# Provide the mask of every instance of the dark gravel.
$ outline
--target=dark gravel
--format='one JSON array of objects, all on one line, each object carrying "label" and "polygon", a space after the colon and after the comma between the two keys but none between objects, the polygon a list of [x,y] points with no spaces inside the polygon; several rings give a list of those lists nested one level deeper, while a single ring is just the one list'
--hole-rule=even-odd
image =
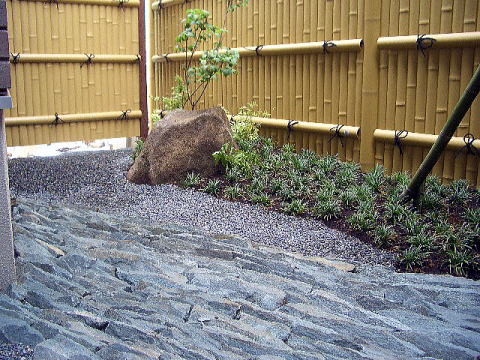
[{"label": "dark gravel", "polygon": [[64,154],[56,157],[13,159],[9,161],[10,185],[14,195],[46,200],[59,204],[85,206],[89,208],[123,216],[143,217],[156,222],[166,222],[198,227],[212,233],[231,234],[242,236],[259,245],[274,246],[306,255],[315,255],[342,259],[365,264],[378,264],[392,267],[394,256],[365,244],[358,239],[329,228],[319,221],[297,218],[274,212],[270,212],[256,206],[226,201],[201,193],[171,185],[153,186],[131,184],[126,181],[125,174],[132,161],[128,150]]},{"label": "dark gravel", "polygon": [[14,359],[19,360],[28,360],[33,359],[33,349],[26,345],[12,345],[0,344],[0,360],[10,360]]}]

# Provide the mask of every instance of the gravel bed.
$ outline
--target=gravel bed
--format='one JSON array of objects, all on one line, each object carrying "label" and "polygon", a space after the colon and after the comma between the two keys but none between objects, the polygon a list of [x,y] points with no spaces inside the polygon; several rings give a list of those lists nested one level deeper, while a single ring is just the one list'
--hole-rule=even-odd
[{"label": "gravel bed", "polygon": [[170,223],[197,227],[214,234],[235,234],[248,239],[255,244],[273,246],[304,254],[342,259],[364,264],[373,264],[393,267],[394,255],[371,247],[363,243],[358,239],[329,228],[319,221],[297,218],[246,204],[224,201],[203,193],[177,187],[172,185],[153,186],[132,184],[126,181],[125,174],[132,161],[129,150],[119,150],[85,153],[69,153],[55,157],[14,159],[9,160],[10,187],[14,195],[50,201],[59,204],[85,206],[92,209],[123,216],[143,217],[155,222]]},{"label": "gravel bed", "polygon": [[33,349],[26,345],[12,345],[0,344],[0,360],[28,360],[33,359]]}]

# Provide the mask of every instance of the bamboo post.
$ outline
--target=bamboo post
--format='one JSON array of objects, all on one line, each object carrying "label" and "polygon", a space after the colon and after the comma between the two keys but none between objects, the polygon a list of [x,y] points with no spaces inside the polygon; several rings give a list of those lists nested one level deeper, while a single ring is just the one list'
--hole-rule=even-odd
[{"label": "bamboo post", "polygon": [[378,84],[379,86],[378,62],[377,39],[380,33],[380,14],[381,8],[376,0],[365,0],[365,14],[364,19],[365,23],[364,46],[364,59],[363,78],[362,101],[362,117],[361,122],[362,136],[360,150],[360,163],[364,171],[371,169],[374,165],[374,140],[373,133],[376,127],[378,116]]},{"label": "bamboo post", "polygon": [[140,121],[140,137],[144,139],[148,136],[149,119],[148,112],[148,100],[147,77],[147,58],[146,43],[147,39],[146,37],[145,14],[145,0],[140,0],[140,6],[138,11],[139,41],[139,52],[140,56],[139,69],[139,86],[140,108],[142,112],[142,117]]},{"label": "bamboo post", "polygon": [[426,178],[436,164],[459,125],[465,115],[480,91],[480,65],[475,72],[463,95],[458,102],[437,139],[437,140],[430,150],[427,156],[422,163],[411,182],[408,188],[402,195],[403,200],[407,202],[413,199],[417,199],[421,188]]}]

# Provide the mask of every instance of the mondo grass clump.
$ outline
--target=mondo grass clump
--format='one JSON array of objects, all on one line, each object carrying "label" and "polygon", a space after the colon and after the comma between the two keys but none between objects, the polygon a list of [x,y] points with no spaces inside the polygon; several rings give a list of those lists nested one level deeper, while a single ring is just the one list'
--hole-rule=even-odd
[{"label": "mondo grass clump", "polygon": [[271,139],[260,137],[257,127],[243,118],[241,124],[233,127],[238,147],[225,146],[213,156],[215,161],[222,169],[222,175],[198,181],[190,173],[184,185],[232,201],[242,201],[293,216],[306,217],[325,222],[329,226],[351,234],[374,246],[397,254],[398,270],[414,272],[443,273],[480,279],[480,193],[469,187],[466,181],[458,180],[444,186],[438,178],[431,176],[427,179],[424,191],[416,206],[401,203],[401,195],[410,182],[410,174],[402,173],[388,174],[379,164],[371,172],[363,173],[358,164],[342,162],[335,156],[319,156],[309,151],[296,152],[291,143],[277,148]]}]

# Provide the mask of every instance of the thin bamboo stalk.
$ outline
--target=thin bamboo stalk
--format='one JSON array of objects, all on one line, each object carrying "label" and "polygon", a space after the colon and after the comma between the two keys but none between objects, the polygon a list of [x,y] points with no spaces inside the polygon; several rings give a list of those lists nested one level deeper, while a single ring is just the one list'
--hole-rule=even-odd
[{"label": "thin bamboo stalk", "polygon": [[[80,114],[71,114],[59,115],[60,120],[59,120],[58,124],[74,122],[91,122],[107,120],[113,120],[122,119],[118,121],[124,121],[130,119],[140,119],[143,113],[139,110],[133,110],[127,114],[125,119],[123,119],[124,112],[122,111],[100,112],[96,112]],[[56,119],[56,115],[47,115],[45,116],[27,116],[11,118],[5,118],[5,126],[33,125],[36,124],[40,125],[44,124],[53,126]]]},{"label": "thin bamboo stalk", "polygon": [[[235,48],[234,50],[238,51],[241,57],[252,57],[257,56],[257,51],[259,56],[290,55],[320,54],[324,52],[324,42],[312,42],[308,43],[281,44],[273,45],[266,45],[258,48],[254,46]],[[363,44],[363,39],[351,39],[349,40],[337,40],[332,42],[336,45],[333,47],[329,47],[327,52],[356,52],[361,51]],[[153,62],[160,62],[181,61],[185,61],[185,53],[171,53],[173,54],[155,55],[151,58]],[[193,56],[194,59],[198,59],[203,55],[204,51],[197,51]],[[221,50],[220,53],[222,53],[226,50]]]},{"label": "thin bamboo stalk", "polygon": [[15,61],[14,57],[15,55],[11,54],[10,59],[11,64],[15,62],[20,63],[87,63],[87,61],[93,63],[135,63],[139,61],[139,56],[137,55],[97,55],[96,54],[90,58],[88,54],[37,54],[21,53]]},{"label": "thin bamboo stalk", "polygon": [[[433,42],[430,40],[425,40],[425,45],[431,46],[433,48],[455,48],[478,47],[480,46],[480,32],[464,32],[460,33],[432,34],[425,35],[425,38],[430,38],[436,40]],[[378,38],[377,43],[379,49],[416,49],[417,45],[418,35],[407,35],[409,36],[404,36],[382,37]]]}]

